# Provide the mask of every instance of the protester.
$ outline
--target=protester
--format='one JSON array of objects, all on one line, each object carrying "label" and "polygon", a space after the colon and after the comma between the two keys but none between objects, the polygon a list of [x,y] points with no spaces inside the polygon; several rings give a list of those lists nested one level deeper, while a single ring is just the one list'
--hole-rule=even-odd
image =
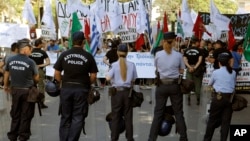
[{"label": "protester", "polygon": [[59,46],[56,44],[56,40],[55,39],[51,39],[50,41],[50,45],[48,46],[47,46],[46,50],[48,51],[59,52],[60,50]]},{"label": "protester", "polygon": [[91,84],[95,83],[98,70],[96,63],[92,55],[84,50],[83,48],[85,41],[84,33],[80,31],[72,33],[73,46],[72,48],[62,53],[59,57],[54,66],[55,72],[54,77],[57,82],[62,84],[60,96],[61,112],[61,116],[60,127],[59,131],[60,141],[75,141],[79,140],[82,128],[84,127],[85,119],[88,113],[88,104],[87,99]]},{"label": "protester", "polygon": [[156,141],[162,121],[163,121],[165,108],[167,101],[168,97],[170,97],[170,99],[173,109],[176,121],[176,127],[177,131],[180,135],[180,141],[187,141],[187,130],[183,114],[183,95],[180,90],[180,86],[178,83],[179,78],[181,74],[183,74],[185,66],[183,59],[182,54],[174,50],[176,34],[173,32],[166,32],[163,36],[163,50],[157,52],[155,58],[155,66],[158,73],[159,71],[159,78],[160,82],[159,86],[156,87],[155,98],[156,104],[154,110],[154,116],[150,131],[149,137],[148,141]]},{"label": "protester", "polygon": [[[30,87],[35,85],[39,81],[39,77],[38,70],[34,61],[28,57],[31,53],[32,47],[28,39],[22,39],[17,42],[17,47],[18,45],[19,50],[18,54],[8,59],[4,75],[4,92],[12,94],[12,104],[10,113],[11,117],[11,125],[10,130],[7,134],[10,141],[17,141],[18,138],[21,141],[26,141],[30,138],[31,134],[31,121],[34,116],[35,108],[35,103],[27,102],[27,98],[29,91]],[[10,78],[12,79],[9,85],[9,78]]]},{"label": "protester", "polygon": [[116,40],[113,41],[111,40],[108,41],[108,46],[112,48],[106,53],[106,54],[103,59],[103,62],[110,67],[112,63],[118,60],[117,50],[117,46],[118,46],[120,42]]},{"label": "protester", "polygon": [[230,57],[227,53],[222,53],[218,55],[219,69],[217,69],[213,72],[208,84],[209,85],[213,87],[214,91],[212,94],[212,99],[211,106],[209,112],[209,117],[206,129],[206,132],[204,136],[204,141],[211,141],[215,129],[218,124],[218,122],[221,126],[221,136],[220,141],[226,141],[227,139],[228,134],[233,110],[232,109],[232,95],[235,89],[236,79],[236,75],[235,71],[233,71],[229,63]]},{"label": "protester", "polygon": [[135,64],[126,60],[126,57],[128,53],[128,48],[126,44],[120,44],[118,47],[117,53],[119,57],[118,61],[114,62],[111,66],[110,70],[106,76],[106,80],[111,82],[112,87],[116,87],[115,88],[116,91],[112,94],[111,99],[112,118],[111,131],[111,141],[118,141],[120,132],[120,121],[123,117],[124,116],[125,121],[125,125],[126,135],[127,141],[134,141],[133,136],[133,109],[131,100],[131,96],[129,94],[133,83],[137,77],[137,74]]},{"label": "protester", "polygon": [[233,57],[234,61],[233,62],[233,66],[232,67],[233,69],[236,73],[238,75],[241,68],[241,59],[242,57],[240,53],[238,53],[238,47],[242,46],[242,45],[238,43],[239,44],[236,44],[234,45],[232,50],[231,53]]},{"label": "protester", "polygon": [[45,100],[45,92],[44,88],[45,88],[44,84],[45,76],[45,72],[44,68],[49,65],[50,65],[50,60],[47,54],[42,48],[44,48],[44,44],[45,45],[42,39],[40,38],[35,40],[35,47],[34,47],[30,56],[31,59],[34,60],[38,68],[39,74],[39,78],[38,87],[39,91],[43,96],[40,103],[41,108],[48,108],[48,106],[44,104]]},{"label": "protester", "polygon": [[[195,85],[195,86],[196,104],[199,105],[200,103],[200,98],[201,88],[202,84],[203,74],[205,70],[205,66],[202,62],[203,55],[199,47],[199,39],[195,38],[192,38],[191,45],[192,46],[185,50],[184,55],[184,61],[187,68],[186,75],[187,79],[190,79],[194,81]],[[191,94],[188,94],[188,105],[191,105]]]}]

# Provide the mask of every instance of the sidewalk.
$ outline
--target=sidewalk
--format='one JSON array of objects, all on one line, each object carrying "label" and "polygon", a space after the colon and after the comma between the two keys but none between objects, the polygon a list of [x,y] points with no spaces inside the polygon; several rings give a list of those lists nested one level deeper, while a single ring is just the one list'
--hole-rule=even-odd
[{"label": "sidewalk", "polygon": [[[110,98],[107,92],[108,86],[103,89],[99,89],[101,94],[101,99],[96,103],[90,106],[89,114],[86,120],[86,125],[85,127],[87,135],[82,134],[79,141],[110,141],[110,131],[107,123],[105,120],[106,114],[111,111]],[[46,104],[50,107],[46,109],[42,109],[43,116],[40,117],[36,107],[36,113],[34,118],[32,121],[32,135],[30,141],[59,141],[59,126],[60,118],[58,114],[59,97],[53,98],[46,95]],[[202,141],[204,134],[206,126],[205,122],[206,112],[206,108],[209,98],[209,91],[203,91],[201,104],[200,106],[196,106],[195,95],[191,95],[191,106],[187,106],[187,99],[184,94],[184,114],[188,130],[187,129],[189,141]],[[154,87],[151,89],[140,89],[138,86],[137,89],[142,91],[144,95],[144,101],[141,108],[135,108],[133,118],[134,116],[134,137],[135,141],[147,141],[148,136],[153,116],[154,98]],[[10,101],[8,101],[6,96],[1,89],[0,92],[0,141],[8,141],[6,134],[8,132],[10,124],[9,109],[10,111]],[[250,112],[250,107],[238,112],[234,112],[231,124],[250,124],[249,116]],[[163,141],[167,140],[172,141],[179,141],[179,135],[175,133],[175,125],[173,125],[171,132],[168,136],[162,137],[159,136],[157,141]],[[215,132],[213,137],[213,141],[219,141],[220,133],[218,128]],[[120,135],[120,141],[126,141],[124,133]],[[249,102],[248,107],[250,103],[250,95],[243,95]],[[152,99],[152,104],[149,103]],[[167,103],[170,105],[170,102]]]}]

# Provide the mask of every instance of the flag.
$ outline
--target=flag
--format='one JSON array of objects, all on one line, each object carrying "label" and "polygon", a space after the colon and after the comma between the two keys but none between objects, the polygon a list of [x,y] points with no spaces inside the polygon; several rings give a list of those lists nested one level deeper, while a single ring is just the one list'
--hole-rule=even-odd
[{"label": "flag", "polygon": [[44,13],[42,18],[42,22],[44,23],[47,28],[49,28],[49,29],[52,34],[56,34],[54,21],[52,13],[52,9],[50,0],[45,0],[44,3],[45,7],[44,5]]},{"label": "flag", "polygon": [[234,45],[235,45],[236,41],[234,37],[233,29],[231,24],[229,24],[228,38],[228,49],[231,50],[232,50]]},{"label": "flag", "polygon": [[85,40],[85,50],[89,53],[91,53],[91,51],[88,40]]},{"label": "flag", "polygon": [[168,32],[168,27],[167,16],[166,12],[164,12],[163,25],[163,33]]},{"label": "flag", "polygon": [[85,18],[84,23],[84,28],[85,26],[84,32],[86,40],[90,41],[90,37],[89,39],[90,35],[90,27],[87,20]]},{"label": "flag", "polygon": [[177,16],[177,37],[185,38],[184,37],[184,32],[182,26],[180,16],[181,18],[181,13],[179,10],[179,14]]},{"label": "flag", "polygon": [[70,34],[69,41],[69,48],[72,48],[73,45],[72,40],[72,34],[75,32],[82,30],[82,26],[78,18],[77,13],[78,12],[74,12],[72,15],[72,21]]},{"label": "flag", "polygon": [[92,24],[91,29],[91,46],[90,44],[91,53],[94,57],[95,56],[97,49],[100,45],[100,34],[97,29],[97,24],[95,19],[96,15],[92,15],[94,16],[91,16],[91,26]]},{"label": "flag", "polygon": [[135,49],[138,50],[136,51],[141,50],[143,44],[144,46],[145,43],[144,38],[144,34],[140,34],[138,40],[137,38],[135,45]]},{"label": "flag", "polygon": [[194,23],[193,22],[191,15],[190,9],[189,9],[187,0],[182,0],[181,14],[182,26],[184,33],[186,37],[192,37],[193,32],[192,31]]},{"label": "flag", "polygon": [[155,49],[159,46],[163,38],[163,32],[164,31],[160,30],[158,35],[157,36],[156,43],[155,41],[154,45],[151,50],[151,54],[154,54]]},{"label": "flag", "polygon": [[227,17],[221,14],[220,12],[213,2],[213,0],[210,0],[210,19],[213,24],[216,25],[216,29],[220,30],[221,31],[226,31],[224,30],[228,31],[229,30],[228,26],[229,28],[230,19]]},{"label": "flag", "polygon": [[146,15],[147,25],[147,31],[149,43],[151,48],[152,48],[153,43],[152,30],[150,23],[149,16],[148,12]]},{"label": "flag", "polygon": [[24,6],[22,7],[24,7],[22,13],[23,18],[28,21],[28,24],[33,25],[35,25],[37,23],[33,12],[32,7],[30,0],[25,0]]},{"label": "flag", "polygon": [[194,36],[200,40],[202,37],[205,30],[205,27],[202,20],[200,15],[198,13],[197,19],[196,17],[196,21],[193,28]]},{"label": "flag", "polygon": [[143,33],[144,33],[145,30],[147,30],[147,26],[146,13],[147,13],[146,8],[143,3],[143,0],[139,0],[138,3],[139,1],[139,7],[137,11],[136,26],[136,32],[140,34]]},{"label": "flag", "polygon": [[246,60],[250,62],[250,46],[249,48],[250,40],[250,23],[248,23],[248,25],[246,33],[243,44],[244,52],[243,53]]}]

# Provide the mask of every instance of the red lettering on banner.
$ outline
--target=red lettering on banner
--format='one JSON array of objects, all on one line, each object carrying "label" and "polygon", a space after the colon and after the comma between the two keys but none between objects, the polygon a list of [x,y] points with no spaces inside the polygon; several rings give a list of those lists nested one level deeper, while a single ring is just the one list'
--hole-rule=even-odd
[{"label": "red lettering on banner", "polygon": [[125,27],[126,28],[135,28],[136,26],[137,13],[132,13],[124,15],[123,15],[122,19],[123,17],[123,24]]},{"label": "red lettering on banner", "polygon": [[108,16],[109,15],[105,15],[103,19],[101,19],[101,27],[103,32],[105,32],[111,28],[110,24],[110,20]]}]

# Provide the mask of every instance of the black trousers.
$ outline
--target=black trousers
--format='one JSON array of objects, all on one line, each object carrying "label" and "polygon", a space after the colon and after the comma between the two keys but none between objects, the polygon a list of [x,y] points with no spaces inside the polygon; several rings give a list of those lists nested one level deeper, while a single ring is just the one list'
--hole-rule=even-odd
[{"label": "black trousers", "polygon": [[59,131],[60,141],[78,141],[85,122],[85,118],[87,117],[88,113],[88,102],[87,104],[88,89],[80,88],[63,88],[62,87],[60,96],[61,110],[61,116],[60,127]]},{"label": "black trousers", "polygon": [[119,137],[120,125],[120,120],[124,115],[125,123],[125,128],[127,141],[134,141],[133,136],[133,109],[131,105],[131,99],[128,98],[129,92],[129,90],[126,90],[122,91],[117,91],[116,95],[112,96],[111,99],[112,118],[111,131],[111,141],[118,141]]},{"label": "black trousers", "polygon": [[17,89],[13,89],[11,90],[12,98],[12,102],[10,114],[11,118],[11,126],[10,130],[7,134],[8,138],[11,140],[17,140],[18,137],[20,141],[24,141],[28,140],[31,134],[30,127],[31,129],[31,121],[34,116],[35,104],[36,103],[33,103],[27,102],[28,90]]},{"label": "black trousers", "polygon": [[150,131],[149,138],[149,140],[147,141],[156,141],[161,124],[162,121],[164,116],[164,112],[168,97],[170,97],[171,102],[174,113],[176,120],[176,126],[177,130],[180,135],[180,141],[187,141],[187,137],[185,120],[183,114],[183,95],[180,91],[180,86],[177,84],[171,84],[169,85],[161,85],[157,87],[156,88],[155,99],[156,97],[156,104],[154,110],[154,116]]},{"label": "black trousers", "polygon": [[227,139],[228,134],[230,126],[231,119],[233,110],[232,109],[232,105],[230,101],[230,95],[223,95],[222,99],[218,100],[215,95],[212,99],[210,110],[208,124],[207,122],[206,132],[204,137],[204,141],[211,141],[214,133],[214,131],[218,124],[218,122],[221,122],[221,137],[220,141],[226,141]]}]

